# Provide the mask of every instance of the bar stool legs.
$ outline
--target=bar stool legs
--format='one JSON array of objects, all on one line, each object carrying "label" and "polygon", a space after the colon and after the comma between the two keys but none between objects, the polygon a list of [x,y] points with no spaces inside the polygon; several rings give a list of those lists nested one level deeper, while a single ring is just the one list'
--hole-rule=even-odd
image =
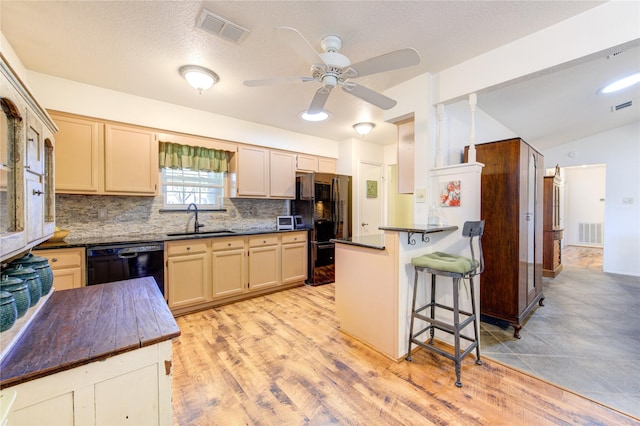
[{"label": "bar stool legs", "polygon": [[[455,385],[461,388],[461,362],[465,356],[475,349],[476,353],[476,364],[481,365],[477,321],[477,317],[475,301],[475,294],[473,278],[469,278],[472,312],[463,311],[459,309],[459,286],[463,274],[445,274],[452,277],[453,291],[453,307],[436,303],[436,274],[431,273],[431,289],[430,302],[423,306],[416,308],[416,303],[419,271],[433,272],[427,268],[415,266],[414,288],[412,302],[412,312],[410,322],[410,331],[406,361],[412,361],[411,353],[412,343],[454,361],[455,365],[456,379]],[[454,335],[454,354],[434,346],[435,329]],[[453,317],[453,325],[435,318],[436,308],[452,311]],[[428,325],[414,334],[415,318],[425,321]],[[462,329],[473,323],[474,337],[469,337],[461,333]],[[461,353],[461,339],[466,340],[471,343]],[[429,330],[428,342],[417,338]],[[429,308],[429,317],[421,313]],[[460,322],[460,314],[466,317]]]}]

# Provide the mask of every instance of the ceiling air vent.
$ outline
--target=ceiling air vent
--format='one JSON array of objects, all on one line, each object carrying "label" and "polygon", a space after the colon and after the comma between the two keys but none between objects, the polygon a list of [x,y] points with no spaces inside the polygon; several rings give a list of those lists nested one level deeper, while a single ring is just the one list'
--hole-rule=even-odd
[{"label": "ceiling air vent", "polygon": [[249,30],[231,22],[205,9],[204,8],[198,18],[197,27],[205,31],[235,43],[240,43],[249,31]]},{"label": "ceiling air vent", "polygon": [[614,112],[632,106],[632,101],[628,101],[611,107],[611,111]]}]

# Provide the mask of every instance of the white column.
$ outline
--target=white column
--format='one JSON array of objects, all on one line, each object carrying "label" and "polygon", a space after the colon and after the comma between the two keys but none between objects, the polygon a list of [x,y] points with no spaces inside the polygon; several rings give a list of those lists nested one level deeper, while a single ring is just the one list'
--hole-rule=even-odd
[{"label": "white column", "polygon": [[475,135],[475,113],[477,102],[477,97],[476,93],[469,94],[470,123],[470,136],[468,154],[468,163],[476,163]]},{"label": "white column", "polygon": [[438,168],[443,166],[442,142],[443,138],[444,108],[444,104],[437,104],[437,123],[438,123],[437,127],[438,131],[437,140],[436,165]]}]

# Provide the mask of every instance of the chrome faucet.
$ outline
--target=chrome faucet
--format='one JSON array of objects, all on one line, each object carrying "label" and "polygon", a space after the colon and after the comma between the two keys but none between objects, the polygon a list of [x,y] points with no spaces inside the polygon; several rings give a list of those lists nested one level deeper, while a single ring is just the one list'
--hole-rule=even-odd
[{"label": "chrome faucet", "polygon": [[194,203],[190,203],[187,208],[187,212],[191,211],[191,207],[193,207],[195,214],[194,228],[194,232],[197,233],[199,232],[199,228],[203,227],[204,225],[199,223],[198,216],[198,209],[196,204]]}]

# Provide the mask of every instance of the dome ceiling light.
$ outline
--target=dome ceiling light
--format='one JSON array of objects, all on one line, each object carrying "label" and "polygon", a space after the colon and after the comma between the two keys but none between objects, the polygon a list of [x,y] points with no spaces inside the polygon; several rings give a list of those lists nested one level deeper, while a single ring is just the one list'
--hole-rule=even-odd
[{"label": "dome ceiling light", "polygon": [[364,136],[370,133],[375,126],[375,124],[371,122],[361,122],[353,125],[354,130],[359,134],[362,136]]},{"label": "dome ceiling light", "polygon": [[179,68],[179,72],[191,86],[197,90],[201,95],[203,90],[207,90],[219,81],[219,76],[209,69],[195,65],[186,65]]}]

